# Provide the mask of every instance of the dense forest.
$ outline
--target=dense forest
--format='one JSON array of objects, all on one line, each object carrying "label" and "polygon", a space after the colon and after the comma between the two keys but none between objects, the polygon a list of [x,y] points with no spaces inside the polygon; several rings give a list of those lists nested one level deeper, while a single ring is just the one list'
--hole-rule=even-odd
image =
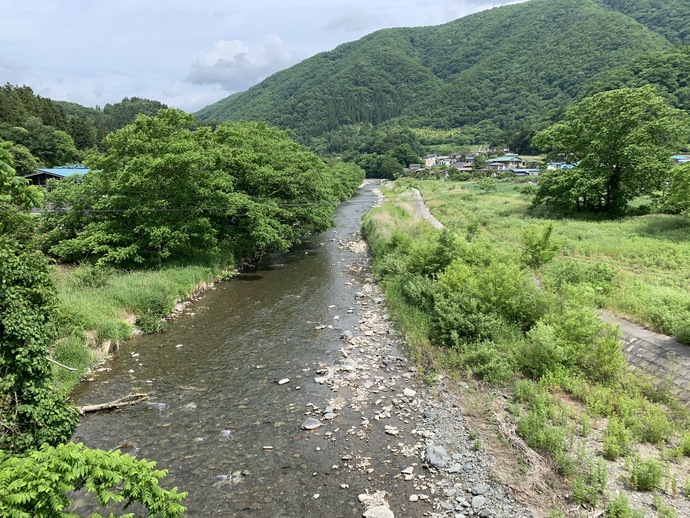
[{"label": "dense forest", "polygon": [[[640,1],[636,2],[549,0],[532,1],[485,11],[439,26],[382,30],[313,57],[272,76],[247,91],[229,97],[197,112],[201,120],[260,119],[294,130],[306,143],[316,138],[342,139],[331,134],[347,126],[386,125],[404,128],[462,129],[453,139],[459,143],[499,141],[556,120],[569,104],[591,92],[595,84],[603,88],[615,80],[608,79],[613,70],[633,64],[644,65],[644,56],[688,56],[673,46],[684,41],[688,6],[687,0],[665,3],[661,11],[654,6],[660,2]],[[654,82],[653,76],[639,81]]]},{"label": "dense forest", "polygon": [[36,95],[29,86],[16,86],[6,83],[0,90],[0,140],[14,142],[10,150],[14,160],[14,167],[20,175],[32,173],[38,166],[51,167],[80,161],[85,150],[100,148],[106,135],[131,123],[138,114],[153,115],[166,106],[160,102],[137,98],[125,98],[120,103],[104,105],[103,109],[84,107],[74,103],[56,101]]}]

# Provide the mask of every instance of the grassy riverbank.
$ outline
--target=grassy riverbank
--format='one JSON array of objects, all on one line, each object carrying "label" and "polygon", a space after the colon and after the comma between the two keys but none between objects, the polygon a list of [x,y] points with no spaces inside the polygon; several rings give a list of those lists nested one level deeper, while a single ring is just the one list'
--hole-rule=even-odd
[{"label": "grassy riverbank", "polygon": [[[522,479],[535,491],[548,484],[555,495],[561,490],[552,473],[559,473],[568,494],[556,509],[579,504],[587,508],[658,510],[662,517],[690,511],[690,420],[687,408],[656,389],[653,381],[627,372],[617,329],[600,321],[594,309],[632,301],[625,293],[634,288],[651,292],[648,307],[663,293],[670,294],[653,309],[669,323],[677,319],[676,332],[683,335],[685,266],[670,261],[686,252],[688,225],[684,220],[661,216],[642,216],[617,222],[553,219],[527,212],[528,198],[515,192],[514,186],[503,186],[495,195],[486,195],[466,184],[447,182],[417,182],[433,214],[451,229],[439,232],[415,216],[405,183],[397,183],[386,193],[392,201],[366,215],[363,228],[375,256],[374,271],[383,284],[393,313],[410,338],[411,353],[426,374],[443,370],[456,379],[476,380],[489,385],[494,402],[485,417],[495,428],[498,421],[508,424],[507,437],[542,454],[547,466],[529,465]],[[654,282],[655,261],[659,264],[661,282]]]},{"label": "grassy riverbank", "polygon": [[559,254],[554,263],[540,273],[541,278],[552,287],[568,276],[582,275],[584,271],[601,266],[612,273],[611,282],[605,288],[593,286],[596,292],[594,302],[598,305],[662,333],[674,336],[680,341],[690,345],[690,241],[690,219],[680,216],[657,214],[634,216],[614,220],[575,218],[540,210],[529,211],[531,196],[520,194],[521,184],[500,183],[496,193],[480,195],[472,184],[436,181],[423,181],[415,184],[421,191],[431,211],[444,225],[454,228],[475,228],[478,235],[504,251],[522,247],[522,237],[526,228],[554,223],[554,239],[559,246]]},{"label": "grassy riverbank", "polygon": [[162,330],[165,324],[162,317],[171,313],[176,304],[199,290],[203,290],[215,279],[228,275],[227,271],[218,266],[183,266],[147,271],[126,271],[82,265],[56,268],[54,278],[58,294],[60,315],[59,332],[61,338],[57,341],[52,354],[53,359],[77,370],[73,372],[58,366],[54,366],[54,378],[61,392],[68,393],[92,366],[107,354],[112,345],[130,338],[136,326],[146,333]]}]

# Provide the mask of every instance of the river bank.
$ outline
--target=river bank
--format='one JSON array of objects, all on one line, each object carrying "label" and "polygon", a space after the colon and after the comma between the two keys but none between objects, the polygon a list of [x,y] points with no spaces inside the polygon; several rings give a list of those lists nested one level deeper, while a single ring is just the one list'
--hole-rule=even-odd
[{"label": "river bank", "polygon": [[[108,449],[118,448],[158,462],[158,467],[170,470],[165,483],[190,492],[186,502],[189,516],[379,516],[531,516],[535,514],[516,501],[517,489],[502,482],[513,479],[505,460],[519,468],[516,455],[492,449],[498,434],[475,424],[471,412],[480,413],[475,386],[439,378],[431,385],[423,384],[406,352],[405,341],[388,313],[386,302],[374,282],[367,247],[359,232],[361,218],[375,200],[368,186],[338,212],[338,226],[285,257],[281,263],[239,275],[231,282],[221,284],[184,310],[165,333],[136,337],[125,344],[91,383],[81,384],[75,394],[77,405],[110,400],[129,392],[147,391],[150,401],[115,412],[84,417],[73,439],[91,446]],[[97,510],[81,499],[76,504],[79,510]]]},{"label": "river bank", "polygon": [[161,270],[128,272],[84,265],[69,267],[61,266],[55,269],[54,277],[62,320],[59,324],[60,337],[56,342],[52,352],[53,359],[70,369],[55,365],[53,369],[54,378],[60,391],[68,395],[82,379],[90,378],[95,371],[103,368],[102,363],[125,341],[136,335],[160,331],[166,326],[166,321],[180,313],[189,302],[196,299],[206,291],[213,288],[218,280],[230,278],[235,272],[219,266],[189,266],[169,268]]}]

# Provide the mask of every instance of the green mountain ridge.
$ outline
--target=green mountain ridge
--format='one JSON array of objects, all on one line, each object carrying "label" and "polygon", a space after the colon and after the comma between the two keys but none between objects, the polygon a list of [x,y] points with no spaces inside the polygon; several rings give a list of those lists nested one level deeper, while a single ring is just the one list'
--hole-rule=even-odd
[{"label": "green mountain ridge", "polygon": [[453,128],[457,127],[482,128],[487,133],[515,132],[538,125],[553,117],[597,84],[604,85],[611,73],[645,54],[672,52],[675,43],[685,41],[684,20],[690,16],[690,0],[675,0],[663,5],[664,16],[654,16],[656,2],[649,0],[619,2],[615,0],[533,0],[483,11],[439,26],[385,29],[309,58],[290,68],[277,73],[246,91],[232,95],[197,112],[199,118],[206,122],[260,118],[280,127],[292,129],[305,141],[350,124],[398,124],[410,127]]}]

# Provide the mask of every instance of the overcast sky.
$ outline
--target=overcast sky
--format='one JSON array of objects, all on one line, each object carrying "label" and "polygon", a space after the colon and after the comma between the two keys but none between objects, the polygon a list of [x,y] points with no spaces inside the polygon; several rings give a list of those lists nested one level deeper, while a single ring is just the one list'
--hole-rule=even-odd
[{"label": "overcast sky", "polygon": [[514,0],[350,0],[341,2],[321,0],[0,0],[0,84],[29,85],[39,95],[93,107],[118,102],[125,97],[140,97],[157,100],[186,111],[194,111],[236,92],[245,90],[271,74],[322,51],[331,50],[341,43],[352,41],[381,28],[440,24],[482,10],[518,1]]}]

